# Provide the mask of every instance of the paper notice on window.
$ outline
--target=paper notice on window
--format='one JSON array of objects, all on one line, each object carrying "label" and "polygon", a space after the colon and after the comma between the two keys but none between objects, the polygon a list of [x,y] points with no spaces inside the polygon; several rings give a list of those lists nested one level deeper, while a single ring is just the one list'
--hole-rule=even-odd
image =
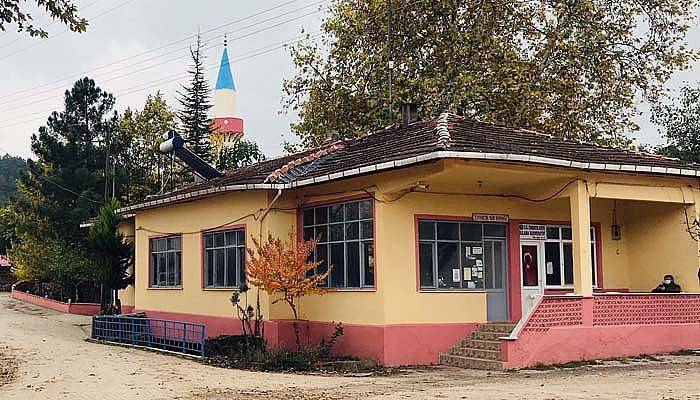
[{"label": "paper notice on window", "polygon": [[553,274],[554,272],[553,262],[547,262],[546,265],[546,273],[549,275]]},{"label": "paper notice on window", "polygon": [[466,281],[470,280],[470,278],[472,275],[471,268],[463,268],[463,279]]},{"label": "paper notice on window", "polygon": [[472,254],[476,255],[480,255],[483,254],[483,250],[482,247],[472,247]]},{"label": "paper notice on window", "polygon": [[477,278],[479,279],[483,279],[483,271],[479,271],[478,274]]},{"label": "paper notice on window", "polygon": [[476,262],[476,266],[479,267],[483,266],[483,261],[479,259],[477,259]]},{"label": "paper notice on window", "polygon": [[475,289],[476,287],[476,283],[472,281],[468,281],[470,282],[467,282],[467,287],[470,289]]},{"label": "paper notice on window", "polygon": [[468,259],[471,254],[471,248],[469,246],[465,246],[465,255]]},{"label": "paper notice on window", "polygon": [[452,278],[453,282],[460,282],[461,277],[460,276],[460,271],[457,267],[457,269],[452,269]]}]

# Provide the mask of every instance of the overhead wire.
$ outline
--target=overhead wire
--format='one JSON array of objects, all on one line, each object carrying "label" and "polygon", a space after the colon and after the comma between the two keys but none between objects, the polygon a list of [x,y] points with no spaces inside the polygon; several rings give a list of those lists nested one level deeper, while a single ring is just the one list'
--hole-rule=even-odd
[{"label": "overhead wire", "polygon": [[[264,55],[302,41],[308,37],[311,38],[318,36],[319,33],[308,35],[304,34],[302,38],[284,42],[278,42],[280,44],[273,47],[265,46],[243,54],[250,54],[236,58],[229,62],[233,64],[260,56]],[[188,72],[182,72],[167,77],[148,84],[146,86],[138,85],[127,88],[123,91],[119,91],[112,93],[117,97],[124,96],[152,88],[168,83],[174,82],[190,75]],[[52,108],[24,115],[33,115],[40,114],[42,115],[0,126],[0,129],[8,128],[21,125],[32,122],[45,119],[45,114],[55,110]],[[213,65],[202,70],[207,71],[218,67],[218,65]],[[8,119],[4,119],[4,121],[10,121],[23,117],[19,116]]]},{"label": "overhead wire", "polygon": [[[31,87],[6,94],[1,97],[5,98],[12,97],[18,94],[29,92],[37,89],[74,79],[114,65],[120,64],[151,53],[159,51],[180,43],[186,42],[197,37],[197,34],[193,34],[180,39],[165,44],[155,48],[150,49],[92,68],[76,74],[66,75],[53,81]],[[277,10],[299,0],[290,0],[249,15],[212,28],[201,31],[199,35],[204,35],[259,16]],[[328,0],[320,0],[281,14],[274,18],[278,18],[311,7],[319,5]]]},{"label": "overhead wire", "polygon": [[[18,50],[0,57],[0,61],[4,60],[30,49],[41,45],[52,39],[59,37],[67,33],[71,32],[70,28],[62,31],[57,34],[44,39],[45,40],[38,41],[31,45]],[[90,18],[93,21],[110,13],[134,1],[135,0],[127,0],[105,11]]]},{"label": "overhead wire", "polygon": [[[175,61],[179,61],[190,56],[178,56],[167,59],[163,61],[145,66],[139,69],[108,78],[100,80],[101,84],[112,81],[149,70]],[[312,11],[277,23],[254,31],[231,38],[229,41],[236,41],[250,37],[258,34],[298,20],[317,13],[317,11]],[[30,102],[3,109],[4,112],[11,111],[55,99],[62,96],[62,94],[51,96],[38,100],[34,100]],[[221,44],[216,44],[203,47],[204,51],[218,48],[222,46]],[[8,100],[0,102],[0,105],[7,104],[16,101],[16,100]],[[56,89],[54,88],[39,93],[47,93]],[[34,97],[34,95],[22,97],[22,99],[27,98]],[[224,36],[220,35],[210,39],[209,40]],[[241,29],[245,29],[256,25],[252,25]],[[159,57],[155,57],[147,60],[149,61]],[[130,69],[133,65],[126,66]],[[117,70],[117,71],[125,69],[125,67]],[[179,49],[175,51],[180,51],[183,49]],[[139,63],[133,64],[138,65]]]}]

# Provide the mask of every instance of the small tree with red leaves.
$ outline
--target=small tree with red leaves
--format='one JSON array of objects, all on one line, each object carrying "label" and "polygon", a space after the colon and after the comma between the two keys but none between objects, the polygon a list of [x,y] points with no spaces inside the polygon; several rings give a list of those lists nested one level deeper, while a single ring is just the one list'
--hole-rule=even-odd
[{"label": "small tree with red leaves", "polygon": [[286,242],[269,234],[266,242],[261,244],[254,238],[255,251],[248,249],[249,258],[246,266],[248,279],[251,284],[268,293],[271,298],[277,295],[281,296],[271,302],[273,304],[283,301],[289,305],[294,318],[293,324],[297,350],[301,350],[301,342],[297,323],[298,315],[297,299],[306,295],[323,294],[324,290],[318,286],[326,281],[331,269],[330,265],[328,271],[322,274],[316,274],[316,268],[319,263],[314,261],[312,256],[319,240],[318,238],[307,241],[298,241],[292,230]]}]

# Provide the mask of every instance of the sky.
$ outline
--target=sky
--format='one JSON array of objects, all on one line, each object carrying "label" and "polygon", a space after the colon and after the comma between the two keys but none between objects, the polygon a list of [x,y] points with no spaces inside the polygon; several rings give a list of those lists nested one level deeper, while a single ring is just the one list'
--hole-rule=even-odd
[{"label": "sky", "polygon": [[[53,23],[42,16],[37,16],[37,25],[46,27],[50,34],[49,39],[30,38],[25,34],[13,32],[0,32],[0,154],[8,153],[31,158],[30,137],[45,121],[50,112],[62,109],[63,93],[81,76],[91,76],[102,89],[114,94],[117,99],[117,111],[123,111],[126,107],[141,108],[148,94],[159,90],[171,106],[177,107],[177,92],[187,81],[187,70],[191,62],[188,49],[199,30],[204,38],[206,75],[213,89],[223,46],[223,34],[228,35],[231,64],[238,91],[238,117],[245,119],[245,137],[257,142],[267,156],[276,156],[283,152],[281,144],[283,140],[296,141],[288,126],[298,117],[282,111],[282,82],[295,74],[287,46],[300,39],[302,32],[314,34],[319,31],[323,13],[318,7],[330,4],[329,0],[267,0],[245,1],[217,0],[75,0],[81,14],[91,22],[86,33],[78,34],[69,32],[59,23]],[[657,127],[649,122],[648,106],[640,104],[642,114],[636,118],[642,129],[632,136],[637,143],[660,144],[662,140]],[[673,93],[685,83],[696,84],[700,81],[700,61],[690,69],[676,73],[667,86]],[[692,26],[687,42],[691,48],[700,49],[700,26]]]}]

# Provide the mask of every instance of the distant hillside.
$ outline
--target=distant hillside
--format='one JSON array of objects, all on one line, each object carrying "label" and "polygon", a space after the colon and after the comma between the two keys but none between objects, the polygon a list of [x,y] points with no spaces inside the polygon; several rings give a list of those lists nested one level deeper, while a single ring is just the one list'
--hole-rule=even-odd
[{"label": "distant hillside", "polygon": [[11,195],[17,191],[16,183],[21,173],[27,169],[27,163],[23,158],[7,155],[0,157],[0,206],[6,204]]}]

